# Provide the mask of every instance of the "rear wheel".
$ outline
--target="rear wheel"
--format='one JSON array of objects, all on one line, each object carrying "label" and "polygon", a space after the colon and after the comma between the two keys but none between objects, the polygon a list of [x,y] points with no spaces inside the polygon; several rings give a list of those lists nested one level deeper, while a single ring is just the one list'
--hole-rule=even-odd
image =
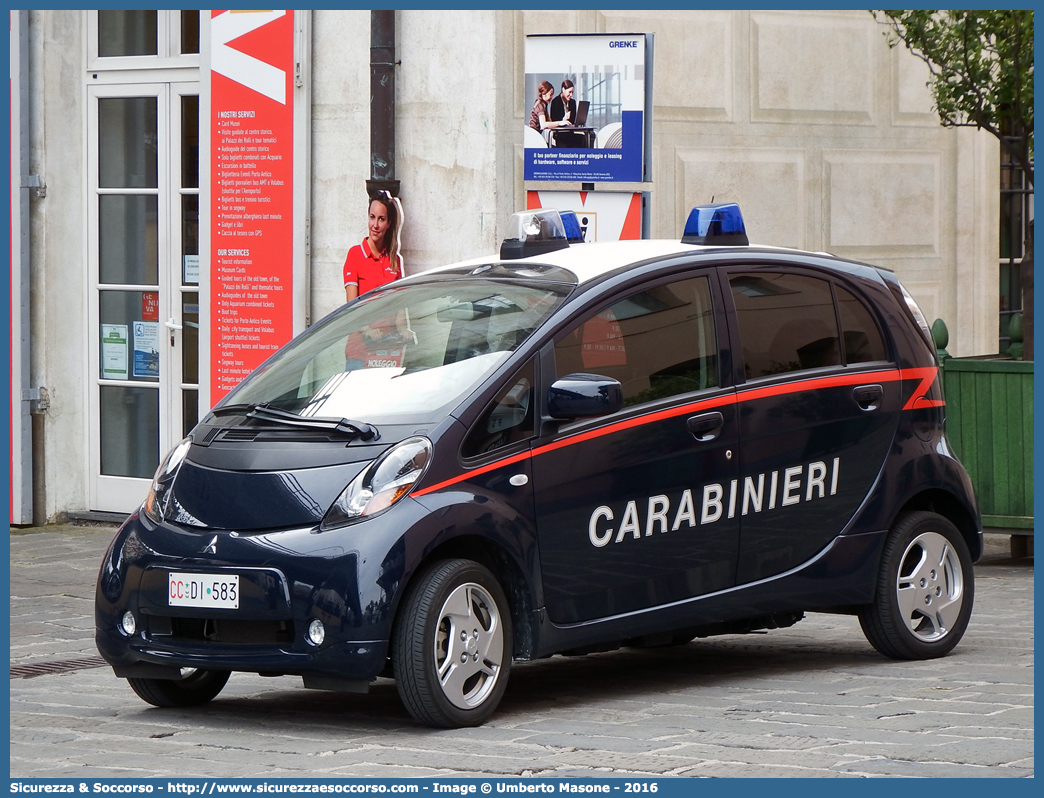
[{"label": "rear wheel", "polygon": [[181,679],[171,680],[148,678],[128,678],[129,685],[142,700],[155,706],[168,708],[196,706],[208,703],[220,693],[230,677],[230,672],[221,670],[183,669]]},{"label": "rear wheel", "polygon": [[505,594],[494,576],[480,564],[468,560],[456,559],[437,563],[420,575],[405,597],[397,619],[393,636],[392,662],[399,695],[409,712],[418,720],[428,725],[448,728],[480,725],[494,712],[506,688],[512,657],[512,634],[511,619]]},{"label": "rear wheel", "polygon": [[968,625],[974,598],[974,578],[970,553],[963,537],[953,524],[938,514],[922,511],[903,515],[898,519],[885,544],[874,602],[862,608],[859,614],[860,624],[869,642],[881,653],[895,659],[925,659],[942,656],[954,648],[962,637]]}]

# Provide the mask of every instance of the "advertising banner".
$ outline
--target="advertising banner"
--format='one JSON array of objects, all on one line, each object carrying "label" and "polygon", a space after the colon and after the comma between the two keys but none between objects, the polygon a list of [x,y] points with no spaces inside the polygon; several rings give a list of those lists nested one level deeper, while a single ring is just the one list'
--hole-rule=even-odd
[{"label": "advertising banner", "polygon": [[594,35],[532,35],[525,38],[525,99],[524,172],[525,180],[585,182],[642,182],[644,173],[644,139],[646,115],[646,34],[602,34]]},{"label": "advertising banner", "polygon": [[575,211],[585,242],[628,240],[642,239],[642,192],[592,192],[558,191],[527,191],[527,209],[550,208]]},{"label": "advertising banner", "polygon": [[[212,11],[210,23],[210,219],[210,403],[216,403],[293,335],[293,182],[294,126],[293,81],[294,63],[294,11],[285,10],[266,11]],[[189,276],[198,265],[185,261],[185,273]]]}]

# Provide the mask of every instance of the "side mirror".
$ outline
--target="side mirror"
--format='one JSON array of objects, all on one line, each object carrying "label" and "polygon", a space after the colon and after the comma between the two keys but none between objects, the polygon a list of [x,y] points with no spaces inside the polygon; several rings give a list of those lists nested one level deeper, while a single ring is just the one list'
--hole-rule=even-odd
[{"label": "side mirror", "polygon": [[623,393],[621,384],[615,379],[596,374],[574,373],[559,379],[550,387],[548,397],[548,412],[553,418],[567,420],[604,415],[616,412],[623,407]]}]

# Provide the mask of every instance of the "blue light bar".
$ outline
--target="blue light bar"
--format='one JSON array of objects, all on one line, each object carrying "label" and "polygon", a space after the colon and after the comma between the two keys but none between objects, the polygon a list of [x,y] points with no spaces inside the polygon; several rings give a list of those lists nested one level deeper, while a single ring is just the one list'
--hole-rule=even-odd
[{"label": "blue light bar", "polygon": [[735,203],[719,203],[697,206],[692,209],[686,223],[682,239],[682,243],[712,246],[748,246],[749,242],[739,206]]},{"label": "blue light bar", "polygon": [[560,214],[565,231],[566,237],[569,243],[583,243],[584,241],[582,230],[577,216],[575,212],[570,210],[561,210]]}]

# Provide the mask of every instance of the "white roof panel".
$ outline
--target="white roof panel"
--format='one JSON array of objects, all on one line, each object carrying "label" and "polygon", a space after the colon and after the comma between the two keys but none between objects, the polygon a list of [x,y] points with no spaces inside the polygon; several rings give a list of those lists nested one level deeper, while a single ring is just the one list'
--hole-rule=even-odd
[{"label": "white roof panel", "polygon": [[710,248],[666,240],[629,240],[625,241],[571,245],[567,248],[522,259],[504,261],[496,254],[475,258],[425,271],[415,276],[436,274],[444,270],[501,262],[513,264],[536,263],[561,267],[575,274],[579,283],[583,283],[615,269],[646,260],[704,250]]}]

